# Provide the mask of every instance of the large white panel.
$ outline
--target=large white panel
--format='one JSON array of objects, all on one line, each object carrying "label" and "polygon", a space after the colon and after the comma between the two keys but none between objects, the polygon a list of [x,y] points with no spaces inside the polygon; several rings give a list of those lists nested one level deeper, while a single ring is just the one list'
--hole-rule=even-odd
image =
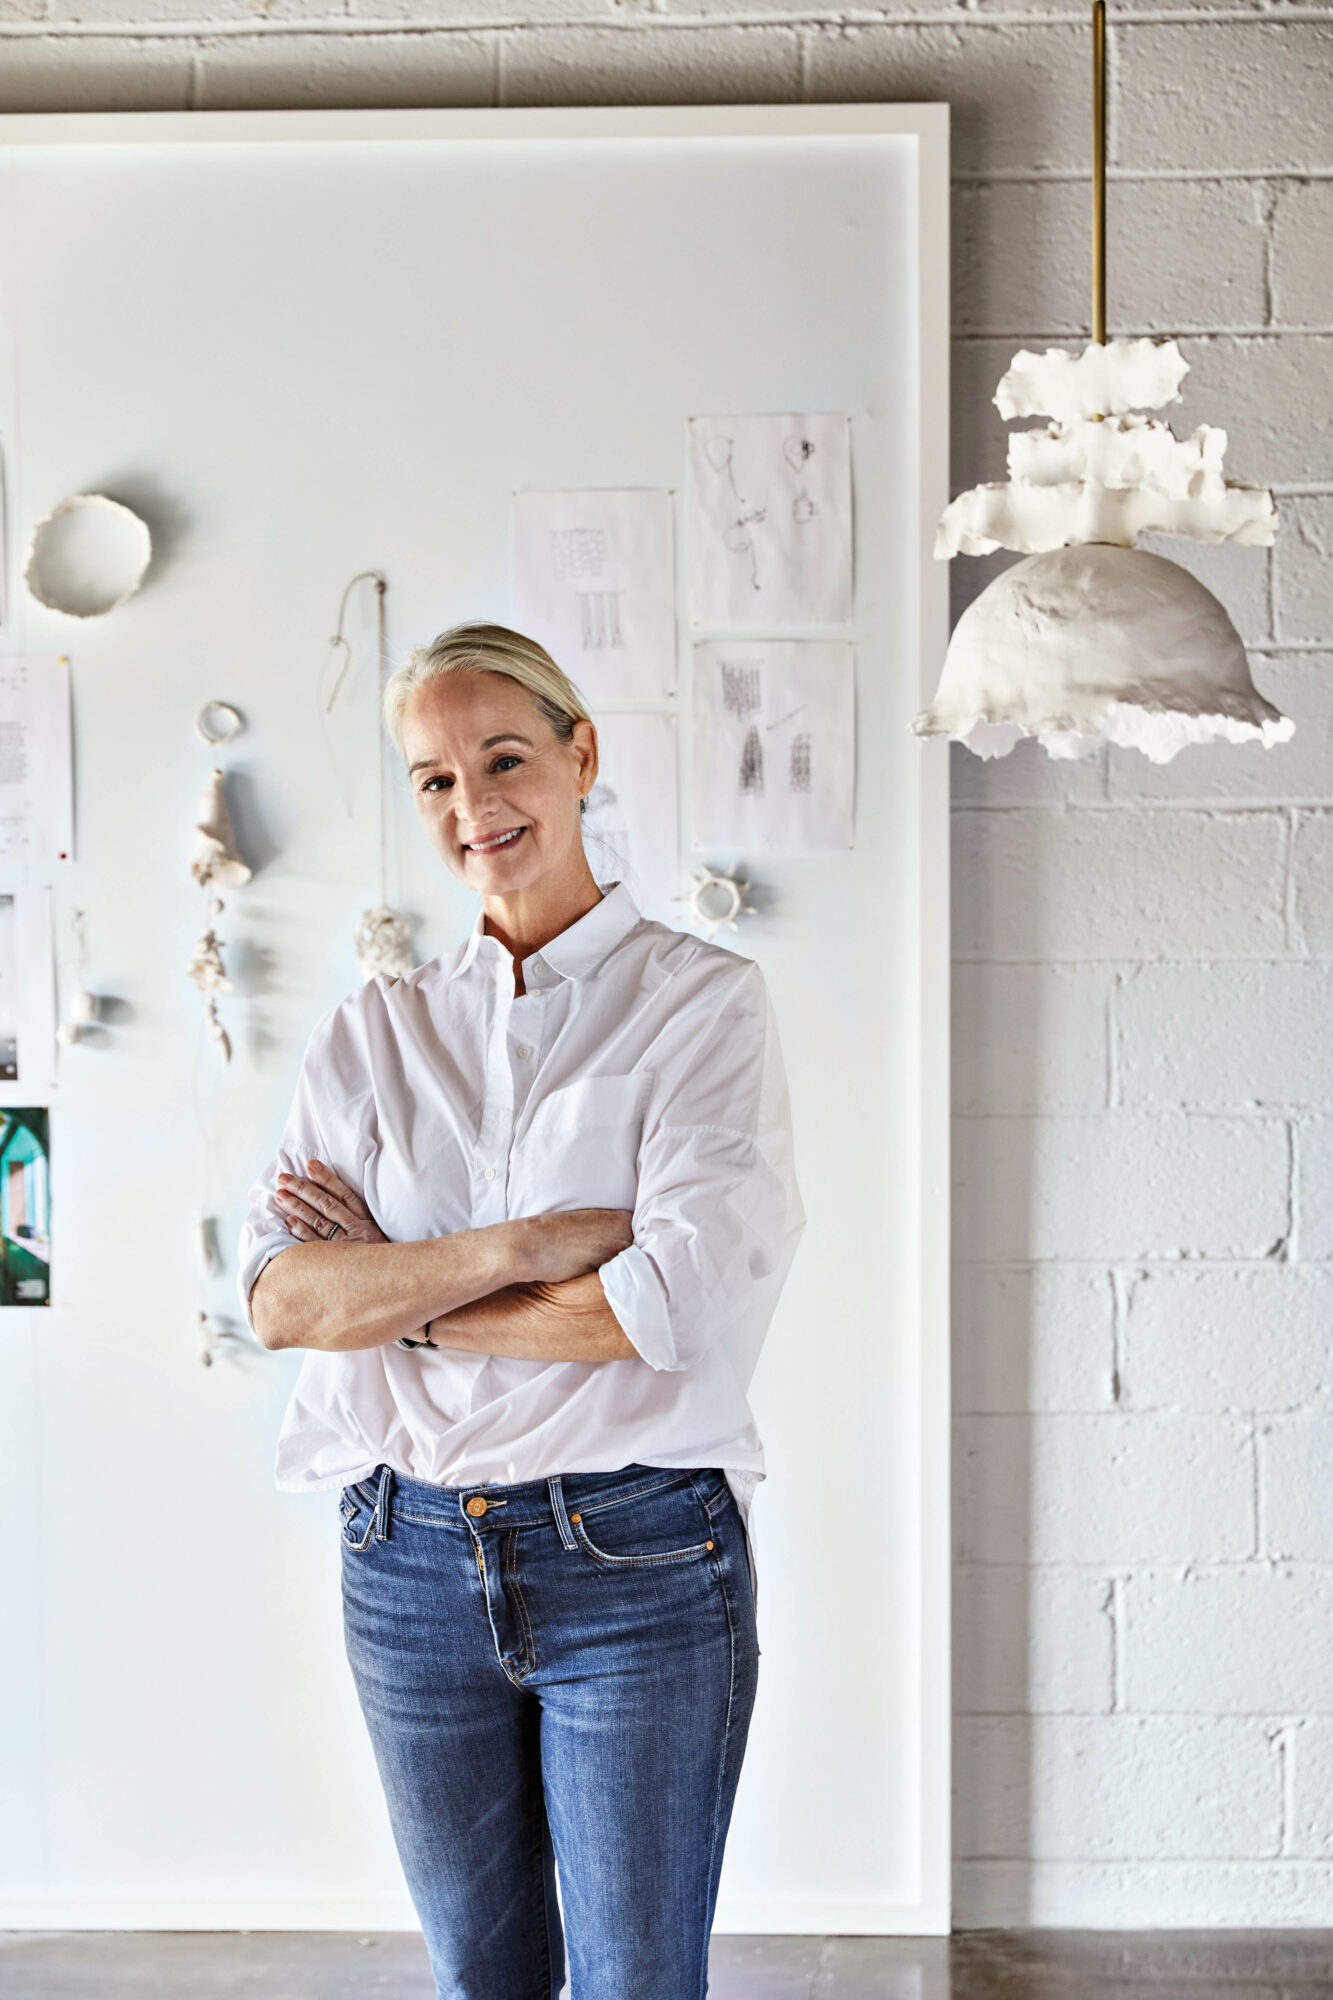
[{"label": "large white panel", "polygon": [[[353,611],[358,664],[328,719],[315,698],[342,587],[357,569],[385,570],[393,657],[465,615],[506,616],[507,498],[520,487],[682,486],[686,418],[701,411],[847,411],[854,441],[858,751],[856,841],[852,852],[736,857],[762,888],[762,911],[732,944],[763,962],[785,1038],[809,1226],[754,1386],[771,1476],[757,1499],[761,1685],[722,1886],[722,1929],[947,1929],[941,1716],[949,1666],[922,1551],[938,1550],[943,1437],[938,1355],[923,1354],[921,1231],[922,752],[906,725],[920,701],[918,139],[770,136],[12,145],[0,153],[0,414],[10,515],[10,573],[28,526],[67,491],[106,489],[144,508],[159,550],[142,593],[109,619],[74,625],[15,590],[7,647],[70,653],[75,686],[77,860],[59,880],[57,910],[85,909],[92,985],[119,1001],[99,1042],[65,1051],[53,1105],[54,1305],[0,1329],[7,1426],[5,1518],[20,1524],[12,1701],[40,1732],[18,1760],[19,1797],[44,1811],[44,1844],[5,1852],[8,1922],[391,1923],[408,1915],[340,1644],[333,1504],[275,1495],[271,1446],[296,1357],[246,1350],[203,1371],[192,1331],[197,1302],[234,1314],[232,1250],[248,1179],[275,1141],[309,1025],[357,981],[350,932],[378,889],[368,605]],[[223,1070],[182,969],[204,913],[188,871],[194,804],[210,759],[190,720],[210,696],[236,703],[250,726],[223,752],[241,845],[257,870],[218,922],[239,991],[219,1002],[236,1054]],[[390,900],[413,915],[421,958],[460,938],[474,910],[419,837],[406,785],[392,770]],[[190,1226],[200,1208],[219,1214],[229,1268],[200,1289]]]}]

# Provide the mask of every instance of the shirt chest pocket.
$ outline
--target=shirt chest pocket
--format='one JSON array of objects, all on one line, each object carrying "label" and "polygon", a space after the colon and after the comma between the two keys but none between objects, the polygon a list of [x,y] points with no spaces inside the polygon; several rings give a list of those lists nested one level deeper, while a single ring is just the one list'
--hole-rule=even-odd
[{"label": "shirt chest pocket", "polygon": [[549,1093],[536,1105],[511,1165],[511,1214],[534,1213],[583,1207],[634,1208],[637,1194],[637,1158],[651,1073],[646,1070],[629,1075],[589,1077]]}]

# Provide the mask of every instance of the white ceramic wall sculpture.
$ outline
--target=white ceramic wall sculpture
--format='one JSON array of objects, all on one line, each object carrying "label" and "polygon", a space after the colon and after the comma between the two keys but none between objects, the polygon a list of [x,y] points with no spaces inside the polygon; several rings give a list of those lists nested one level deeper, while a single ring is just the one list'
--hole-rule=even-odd
[{"label": "white ceramic wall sculpture", "polygon": [[1018,353],[993,398],[1005,419],[1043,414],[1053,419],[1045,429],[1013,433],[1008,442],[1009,481],[973,488],[953,501],[940,520],[934,553],[942,559],[1008,548],[1027,556],[991,583],[958,619],[935,700],[912,724],[918,736],[948,735],[983,757],[1003,756],[1025,735],[1036,737],[1053,757],[1079,757],[1110,740],[1165,763],[1189,742],[1257,740],[1267,747],[1290,737],[1295,727],[1253,685],[1244,646],[1224,608],[1187,570],[1134,546],[1139,535],[1153,530],[1204,542],[1272,545],[1277,515],[1270,491],[1229,484],[1222,475],[1226,432],[1203,425],[1185,440],[1135,406],[1176,401],[1187,364],[1174,342],[1139,339],[1094,343],[1077,355],[1058,349]]},{"label": "white ceramic wall sculpture", "polygon": [[46,607],[80,618],[100,616],[123,605],[138,589],[151,558],[152,544],[148,526],[131,509],[103,494],[75,494],[61,501],[34,529],[24,562],[24,578],[32,595]]},{"label": "white ceramic wall sculpture", "polygon": [[[224,787],[224,773],[215,767],[206,778],[196,823],[196,847],[190,866],[192,876],[206,891],[208,917],[216,917],[224,907],[218,888],[237,886],[250,880],[252,871],[238,851]],[[205,1015],[210,1036],[218,1045],[225,1061],[230,1061],[231,1043],[217,1013],[216,995],[233,990],[225,971],[219,941],[211,925],[196,942],[185,971],[205,997]]]}]

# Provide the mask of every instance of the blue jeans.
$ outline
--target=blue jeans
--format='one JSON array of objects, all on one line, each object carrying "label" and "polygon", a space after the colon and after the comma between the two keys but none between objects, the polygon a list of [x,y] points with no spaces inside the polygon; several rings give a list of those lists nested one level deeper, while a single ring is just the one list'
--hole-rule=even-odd
[{"label": "blue jeans", "polygon": [[736,1503],[721,1469],[662,1469],[637,1462],[618,1470],[459,1488],[412,1481],[383,1467],[341,1493],[343,1602],[348,1657],[369,1730],[408,1887],[425,1933],[440,2000],[558,2000],[569,1968],[572,2000],[702,2000],[721,1863],[756,1690],[758,1652],[748,1552]]}]

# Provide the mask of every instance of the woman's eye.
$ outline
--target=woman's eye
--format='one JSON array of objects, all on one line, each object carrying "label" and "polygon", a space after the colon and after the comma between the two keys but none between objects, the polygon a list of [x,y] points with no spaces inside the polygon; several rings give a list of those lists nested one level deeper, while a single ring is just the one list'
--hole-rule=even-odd
[{"label": "woman's eye", "polygon": [[429,792],[434,785],[438,783],[443,785],[452,783],[452,780],[444,777],[433,777],[423,783],[420,789],[423,793]]},{"label": "woman's eye", "polygon": [[513,753],[502,753],[495,763],[492,769],[497,770],[503,765],[516,765],[522,762],[521,757]]}]

